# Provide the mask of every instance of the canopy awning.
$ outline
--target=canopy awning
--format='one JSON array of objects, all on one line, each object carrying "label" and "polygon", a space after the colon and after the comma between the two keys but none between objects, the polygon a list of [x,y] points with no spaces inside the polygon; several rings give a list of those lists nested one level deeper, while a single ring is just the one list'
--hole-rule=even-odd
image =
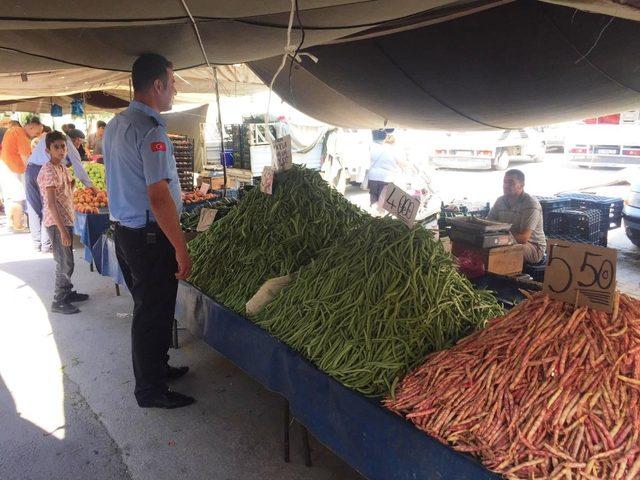
[{"label": "canopy awning", "polygon": [[[290,77],[286,68],[275,87],[279,94],[305,113],[336,125],[378,128],[385,123],[416,128],[468,129],[511,128],[607,113],[640,104],[638,69],[640,38],[640,0],[555,0],[551,3],[522,0],[300,0],[290,41],[304,51],[319,58],[317,65],[305,56]],[[191,20],[181,0],[127,0],[67,2],[63,10],[54,2],[39,0],[5,0],[0,19],[0,71],[16,81],[26,71],[28,84],[40,71],[59,76],[83,66],[101,70],[101,74],[75,85],[76,91],[101,90],[128,97],[128,73],[133,60],[141,53],[154,50],[172,60],[178,73],[205,63]],[[291,2],[287,0],[229,2],[225,0],[184,0],[198,25],[203,47],[211,63],[230,65],[247,62],[264,82],[270,81],[284,47]],[[203,78],[177,86],[182,92],[191,84],[196,94],[205,89],[213,91],[209,72],[202,70]],[[13,92],[6,90],[0,75],[0,94],[5,98],[28,86],[12,84]],[[236,92],[251,82],[233,82],[227,90]],[[23,93],[22,98],[48,95]],[[84,69],[80,76],[91,75]]]}]

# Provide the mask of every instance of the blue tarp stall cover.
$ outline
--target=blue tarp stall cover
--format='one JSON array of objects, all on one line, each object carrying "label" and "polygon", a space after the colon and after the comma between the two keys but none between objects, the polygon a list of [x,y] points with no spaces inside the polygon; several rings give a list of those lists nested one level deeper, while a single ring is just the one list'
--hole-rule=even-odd
[{"label": "blue tarp stall cover", "polygon": [[89,263],[93,262],[92,248],[109,226],[109,213],[87,214],[75,212],[74,225],[74,234],[79,236],[81,242],[84,246],[84,258]]},{"label": "blue tarp stall cover", "polygon": [[444,480],[496,480],[500,477],[488,471],[478,462],[470,457],[458,453],[428,436],[400,417],[383,408],[377,400],[368,398],[344,386],[303,358],[296,352],[247,319],[225,308],[188,283],[180,281],[176,309],[176,318],[204,341],[266,387],[288,399],[292,413],[316,438],[367,478],[383,480],[435,479]]}]

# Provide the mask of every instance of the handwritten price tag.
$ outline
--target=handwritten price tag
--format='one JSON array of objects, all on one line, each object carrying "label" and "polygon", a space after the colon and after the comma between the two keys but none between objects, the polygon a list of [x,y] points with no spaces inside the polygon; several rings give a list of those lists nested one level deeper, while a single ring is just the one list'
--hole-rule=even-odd
[{"label": "handwritten price tag", "polygon": [[551,297],[580,306],[587,306],[594,309],[612,313],[615,294],[616,280],[617,250],[608,248],[550,239],[547,248],[547,255],[548,259],[543,286],[543,291]]},{"label": "handwritten price tag", "polygon": [[383,201],[382,208],[396,216],[403,221],[410,227],[413,225],[420,205],[420,202],[416,199],[402,190],[392,183],[389,183],[383,192]]},{"label": "handwritten price tag", "polygon": [[264,166],[261,178],[260,187],[261,192],[266,193],[264,194],[272,195],[272,191],[274,174],[274,168],[269,166]]},{"label": "handwritten price tag", "polygon": [[203,208],[200,211],[199,221],[196,229],[197,232],[203,232],[207,230],[211,225],[214,221],[217,213],[217,209]]},{"label": "handwritten price tag", "polygon": [[208,183],[204,183],[204,182],[201,184],[200,191],[203,195],[206,195],[209,191],[211,187],[212,186]]},{"label": "handwritten price tag", "polygon": [[289,170],[292,166],[292,159],[291,138],[289,134],[284,137],[274,140],[273,145],[273,151],[275,158],[276,171]]}]

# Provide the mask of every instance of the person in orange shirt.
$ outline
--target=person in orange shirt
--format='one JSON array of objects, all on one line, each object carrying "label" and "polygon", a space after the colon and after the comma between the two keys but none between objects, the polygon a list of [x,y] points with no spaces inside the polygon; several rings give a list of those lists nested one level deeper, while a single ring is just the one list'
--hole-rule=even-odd
[{"label": "person in orange shirt", "polygon": [[7,215],[9,228],[16,232],[25,232],[27,228],[25,222],[24,208],[23,204],[25,200],[24,175],[28,159],[31,153],[31,146],[30,139],[36,137],[42,133],[43,127],[38,117],[32,117],[23,128],[18,122],[12,122],[12,126],[5,133],[2,140],[2,148],[0,152],[0,185],[5,205],[5,211]]}]

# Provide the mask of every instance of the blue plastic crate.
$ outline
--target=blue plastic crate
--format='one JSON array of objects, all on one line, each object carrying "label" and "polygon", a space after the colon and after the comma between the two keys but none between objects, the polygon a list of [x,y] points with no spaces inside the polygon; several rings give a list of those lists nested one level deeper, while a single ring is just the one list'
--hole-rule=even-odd
[{"label": "blue plastic crate", "polygon": [[624,199],[617,197],[608,197],[576,192],[564,193],[559,196],[570,199],[572,208],[589,209],[600,209],[602,217],[602,227],[607,230],[619,228],[622,222],[622,215],[624,204]]}]

